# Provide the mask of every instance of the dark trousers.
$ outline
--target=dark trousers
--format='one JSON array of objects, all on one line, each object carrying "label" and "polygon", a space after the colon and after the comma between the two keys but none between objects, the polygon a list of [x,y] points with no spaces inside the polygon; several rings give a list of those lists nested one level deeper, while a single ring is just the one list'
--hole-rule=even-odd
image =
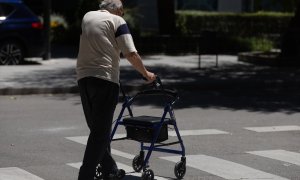
[{"label": "dark trousers", "polygon": [[94,180],[96,170],[96,166],[100,163],[101,164],[104,175],[112,172],[117,169],[116,163],[112,157],[110,151],[110,136],[112,125],[113,115],[118,101],[119,89],[118,84],[97,78],[93,77],[87,77],[79,80],[78,83],[82,104],[87,124],[90,130],[82,165],[79,171],[79,175],[78,180]]}]

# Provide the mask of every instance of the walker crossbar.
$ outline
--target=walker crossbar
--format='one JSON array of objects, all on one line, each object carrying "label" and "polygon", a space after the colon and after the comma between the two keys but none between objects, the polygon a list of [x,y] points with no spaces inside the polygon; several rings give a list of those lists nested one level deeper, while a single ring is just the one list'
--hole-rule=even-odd
[{"label": "walker crossbar", "polygon": [[[183,151],[170,149],[164,148],[158,148],[154,147],[153,146],[152,151],[164,152],[167,153],[178,154],[182,155]],[[151,150],[149,146],[145,146],[144,145],[143,150]]]},{"label": "walker crossbar", "polygon": [[165,143],[167,144],[163,143],[158,143],[158,145],[153,146],[155,147],[160,147],[173,145],[178,144],[181,142],[179,141],[175,141],[177,142]]}]

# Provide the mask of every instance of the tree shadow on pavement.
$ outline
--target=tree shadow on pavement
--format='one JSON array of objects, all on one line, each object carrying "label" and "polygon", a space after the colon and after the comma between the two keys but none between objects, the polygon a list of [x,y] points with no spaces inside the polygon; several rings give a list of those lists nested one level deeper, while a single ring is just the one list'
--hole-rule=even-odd
[{"label": "tree shadow on pavement", "polygon": [[203,92],[195,91],[187,91],[181,92],[181,99],[176,106],[176,108],[187,108],[192,107],[211,108],[215,108],[237,110],[246,110],[256,112],[263,112],[267,113],[276,112],[283,112],[288,114],[300,112],[300,101],[299,97],[300,95],[299,90],[289,89],[233,89],[229,90],[201,91]]},{"label": "tree shadow on pavement", "polygon": [[8,79],[9,82],[13,82],[24,88],[60,88],[71,87],[76,85],[76,80],[75,69],[73,68],[60,68],[62,69],[54,70],[50,69],[46,70],[32,70],[30,73],[26,74],[19,74],[12,77]]},{"label": "tree shadow on pavement", "polygon": [[[170,66],[166,65],[149,67],[149,69],[160,76],[166,88],[177,89],[180,97],[179,101],[176,103],[175,108],[180,109],[196,107],[203,108],[215,108],[237,110],[244,110],[268,113],[274,112],[295,113],[300,112],[300,69],[292,67],[278,67],[256,66],[248,64],[233,64],[222,66],[218,68],[214,68],[192,69],[181,67]],[[63,87],[67,85],[73,86],[77,86],[76,81],[76,77],[74,67],[70,68],[65,68],[55,71],[37,71],[29,76],[23,75],[12,77],[12,81],[26,85],[32,83],[31,85],[38,86],[52,87],[54,85],[57,87]],[[121,67],[121,82],[125,87],[125,91],[132,95],[136,92],[129,88],[133,86],[138,87],[145,83],[140,76],[131,66]],[[160,107],[161,101],[151,97],[137,101],[136,105],[150,105]],[[139,90],[144,88],[135,88]]]},{"label": "tree shadow on pavement", "polygon": [[[193,107],[208,108],[216,108],[238,110],[258,111],[265,112],[274,112],[295,113],[300,112],[300,69],[292,67],[279,67],[257,66],[246,64],[241,65],[233,65],[216,68],[196,69],[190,69],[178,67],[167,66],[155,67],[151,67],[151,71],[156,72],[162,79],[166,83],[168,88],[178,89],[181,98],[175,106],[177,108],[189,108]],[[121,78],[124,84],[134,84],[140,81],[132,81],[136,75],[130,67],[121,69]],[[156,106],[159,104],[152,98],[138,101],[137,105],[143,105],[150,104]]]}]

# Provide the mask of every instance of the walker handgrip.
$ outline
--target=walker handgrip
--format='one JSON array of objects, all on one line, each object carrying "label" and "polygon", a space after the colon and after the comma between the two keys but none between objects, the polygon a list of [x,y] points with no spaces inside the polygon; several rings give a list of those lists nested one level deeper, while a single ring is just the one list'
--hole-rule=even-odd
[{"label": "walker handgrip", "polygon": [[[160,77],[158,76],[156,76],[156,80],[154,80],[151,84],[153,85],[154,89],[163,89],[162,83]],[[142,77],[143,80],[148,81],[145,77]]]}]

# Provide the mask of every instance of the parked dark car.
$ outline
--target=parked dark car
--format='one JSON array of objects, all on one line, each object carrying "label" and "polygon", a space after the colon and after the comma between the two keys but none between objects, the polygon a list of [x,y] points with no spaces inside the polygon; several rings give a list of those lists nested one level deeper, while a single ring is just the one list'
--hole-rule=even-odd
[{"label": "parked dark car", "polygon": [[20,0],[0,0],[0,64],[7,65],[13,65],[21,63],[25,57],[42,57],[45,52],[44,33],[43,26],[39,18]]}]

